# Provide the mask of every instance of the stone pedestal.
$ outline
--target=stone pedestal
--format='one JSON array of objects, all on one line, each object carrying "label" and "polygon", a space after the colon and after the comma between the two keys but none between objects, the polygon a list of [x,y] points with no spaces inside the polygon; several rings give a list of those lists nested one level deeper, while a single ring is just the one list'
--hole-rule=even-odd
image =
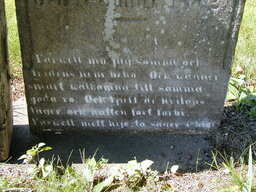
[{"label": "stone pedestal", "polygon": [[5,14],[4,1],[1,1],[0,4],[0,58],[0,161],[2,161],[8,159],[11,140],[12,126],[12,117],[11,112],[12,114],[11,105],[10,83],[10,82],[8,59],[7,38],[6,21]]}]

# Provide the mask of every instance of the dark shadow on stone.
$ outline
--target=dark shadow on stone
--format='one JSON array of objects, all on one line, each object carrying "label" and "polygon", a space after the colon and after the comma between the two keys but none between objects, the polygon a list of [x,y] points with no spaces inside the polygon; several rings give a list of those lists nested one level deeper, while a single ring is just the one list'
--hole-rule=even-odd
[{"label": "dark shadow on stone", "polygon": [[27,149],[40,142],[45,142],[54,149],[50,152],[45,153],[41,156],[51,159],[53,155],[55,156],[60,156],[65,164],[72,151],[70,162],[75,163],[81,163],[81,157],[79,150],[85,149],[87,155],[91,156],[96,153],[97,158],[103,157],[109,160],[110,163],[124,163],[135,158],[139,161],[147,159],[153,160],[155,162],[153,168],[163,171],[166,169],[168,162],[170,166],[174,164],[179,165],[181,170],[192,171],[207,168],[206,162],[210,162],[210,153],[212,149],[209,144],[208,137],[207,135],[194,135],[154,133],[132,134],[108,133],[110,134],[93,132],[86,134],[74,134],[56,135],[50,134],[37,137],[31,134],[28,126],[15,126],[14,131],[12,147],[12,160],[8,163],[17,163],[18,157],[24,153]]}]

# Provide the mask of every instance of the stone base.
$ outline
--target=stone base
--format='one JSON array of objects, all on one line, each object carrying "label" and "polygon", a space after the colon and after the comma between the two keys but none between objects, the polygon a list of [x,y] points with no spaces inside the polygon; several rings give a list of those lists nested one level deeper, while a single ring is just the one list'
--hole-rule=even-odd
[{"label": "stone base", "polygon": [[44,142],[53,147],[53,151],[45,153],[44,155],[49,158],[53,155],[59,155],[64,160],[63,164],[67,160],[72,150],[73,150],[70,162],[81,163],[81,158],[79,150],[85,149],[88,156],[97,153],[97,157],[102,157],[109,159],[110,163],[124,163],[135,158],[139,161],[149,159],[154,161],[153,167],[161,171],[165,170],[169,162],[169,167],[175,164],[179,165],[182,170],[194,170],[207,167],[205,163],[210,161],[210,153],[212,149],[208,136],[202,134],[198,135],[180,134],[150,133],[139,133],[135,134],[121,133],[109,133],[91,132],[86,134],[54,135],[46,135],[36,136],[31,133],[29,129],[27,115],[25,98],[22,98],[14,103],[14,129],[12,149],[12,162],[14,162],[28,149],[32,146],[40,142]]},{"label": "stone base", "polygon": [[192,171],[198,169],[207,168],[205,163],[210,161],[210,151],[212,150],[207,135],[181,135],[149,133],[137,134],[110,134],[92,133],[81,135],[41,135],[40,138],[30,134],[27,126],[16,126],[15,129],[12,150],[15,159],[30,147],[40,142],[44,142],[53,147],[53,151],[47,152],[46,157],[50,158],[53,154],[62,158],[65,164],[72,150],[73,152],[70,162],[77,163],[81,163],[81,158],[79,150],[85,149],[87,155],[91,156],[96,153],[98,157],[103,157],[109,160],[110,163],[124,163],[135,158],[139,161],[146,159],[154,160],[154,164],[153,168],[162,171],[166,170],[167,165],[171,166],[175,164],[179,165],[181,170]]}]

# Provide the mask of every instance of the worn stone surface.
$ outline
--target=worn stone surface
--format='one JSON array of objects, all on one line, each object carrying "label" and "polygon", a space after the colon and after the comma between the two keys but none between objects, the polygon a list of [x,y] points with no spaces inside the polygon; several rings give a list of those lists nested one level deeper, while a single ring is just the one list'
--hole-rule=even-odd
[{"label": "worn stone surface", "polygon": [[4,1],[0,1],[0,55],[0,161],[6,160],[8,158],[10,147],[12,128],[11,102],[10,88],[10,84],[9,79],[10,79],[9,72],[7,44],[7,38],[6,23],[5,12]]},{"label": "worn stone surface", "polygon": [[56,132],[90,130],[115,131],[143,131],[196,132],[205,132],[219,125],[222,110],[228,82],[233,51],[244,1],[240,0],[170,0],[160,1],[148,0],[144,1],[128,0],[83,0],[63,1],[29,0],[27,1],[17,1],[18,18],[19,22],[23,56],[23,60],[30,125],[33,131],[38,132],[52,131]]},{"label": "worn stone surface", "polygon": [[[127,159],[124,151],[128,153],[128,157],[133,156],[147,157],[155,159],[160,167],[164,167],[168,161],[174,163],[180,162],[189,166],[196,162],[198,151],[209,151],[211,147],[204,134],[219,126],[230,73],[230,69],[244,4],[244,0],[164,0],[160,1],[152,0],[64,0],[55,1],[39,0],[30,0],[24,1],[16,0],[20,36],[21,42],[29,121],[32,132],[41,134],[47,132],[71,134],[78,131],[78,139],[72,140],[70,146],[79,146],[89,142],[96,147],[101,146],[110,157],[117,156],[121,159]],[[111,132],[102,136],[103,132]],[[91,135],[83,138],[83,134]],[[94,130],[102,132],[95,134]],[[160,152],[162,156],[154,151]]]}]

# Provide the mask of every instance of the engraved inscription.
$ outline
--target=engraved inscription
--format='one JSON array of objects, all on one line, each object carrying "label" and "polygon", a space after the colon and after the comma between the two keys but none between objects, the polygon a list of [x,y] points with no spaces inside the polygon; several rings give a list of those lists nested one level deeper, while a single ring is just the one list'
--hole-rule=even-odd
[{"label": "engraved inscription", "polygon": [[108,61],[104,58],[89,58],[85,60],[82,59],[81,56],[75,56],[75,55],[68,57],[57,57],[52,55],[52,53],[48,53],[44,54],[35,54],[35,59],[36,63],[41,64],[54,64],[58,65],[59,64],[64,65],[62,64],[73,65],[87,64],[90,65],[105,65],[109,63],[109,62],[114,66],[112,67],[123,66],[127,66],[129,67],[141,65],[150,66],[161,66],[182,67],[180,68],[189,67],[199,67],[200,63],[199,58],[190,59],[188,58],[171,58],[162,60],[144,59],[127,59],[121,58],[108,60]]},{"label": "engraved inscription", "polygon": [[232,23],[232,10],[226,7],[233,7],[233,1],[221,0],[32,0],[27,7],[29,14],[28,22],[31,29],[32,39],[31,51],[29,67],[24,68],[29,117],[32,129],[39,129],[43,131],[92,130],[116,130],[120,129],[135,130],[194,131],[202,131],[210,129],[218,125],[220,113],[223,105],[227,79],[227,70],[223,68],[227,46],[226,37],[230,36],[229,23]]}]

